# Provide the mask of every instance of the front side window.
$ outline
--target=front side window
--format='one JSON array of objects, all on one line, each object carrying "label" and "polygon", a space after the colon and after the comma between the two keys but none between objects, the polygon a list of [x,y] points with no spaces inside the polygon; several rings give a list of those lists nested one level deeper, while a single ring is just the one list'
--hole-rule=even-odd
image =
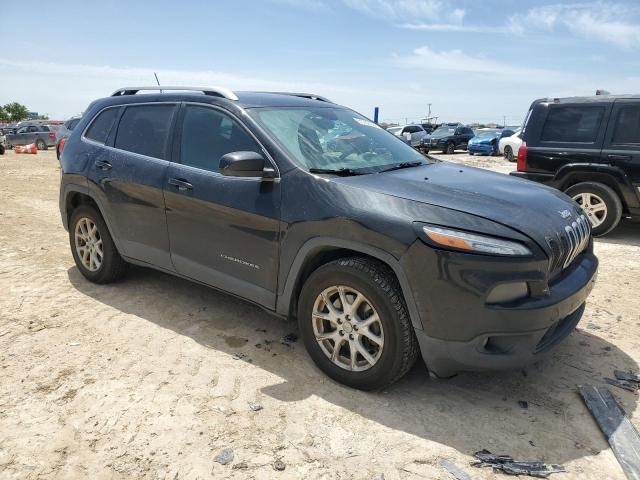
[{"label": "front side window", "polygon": [[634,106],[624,106],[619,109],[615,123],[614,131],[611,144],[640,144],[640,105]]},{"label": "front side window", "polygon": [[121,118],[116,135],[114,147],[123,150],[155,158],[166,160],[172,119],[176,108],[175,105],[160,104],[156,105],[139,105],[127,107]]},{"label": "front side window", "polygon": [[119,109],[120,108],[109,108],[104,110],[95,118],[86,132],[85,137],[96,142],[103,144],[105,143],[116,119]]},{"label": "front side window", "polygon": [[221,157],[228,153],[242,151],[250,151],[262,153],[261,148],[239,123],[225,113],[212,108],[196,106],[187,106],[185,110],[180,143],[180,156],[182,164],[214,172],[218,172]]},{"label": "front side window", "polygon": [[601,123],[605,112],[605,107],[599,106],[563,106],[559,107],[551,107],[543,128],[541,140],[552,142],[583,143],[593,143],[596,141]]},{"label": "front side window", "polygon": [[300,108],[288,107],[274,108],[258,108],[249,110],[250,115],[267,130],[278,143],[288,151],[293,160],[305,169],[347,169],[351,170],[368,169],[361,173],[367,173],[404,162],[428,162],[426,158],[392,134],[360,115],[347,109],[335,107],[304,107]]}]

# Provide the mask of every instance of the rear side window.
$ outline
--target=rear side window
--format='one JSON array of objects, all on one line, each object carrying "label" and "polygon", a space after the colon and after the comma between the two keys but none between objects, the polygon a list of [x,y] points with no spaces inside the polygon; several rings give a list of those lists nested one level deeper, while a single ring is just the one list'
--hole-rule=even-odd
[{"label": "rear side window", "polygon": [[116,148],[139,154],[160,159],[167,159],[167,149],[171,123],[175,109],[175,105],[142,105],[127,107],[121,118],[117,132],[114,146]]},{"label": "rear side window", "polygon": [[611,144],[640,144],[640,105],[637,106],[624,106],[619,109],[615,123],[614,131]]},{"label": "rear side window", "polygon": [[186,106],[182,129],[181,142],[181,163],[190,166],[214,172],[218,172],[221,157],[228,153],[240,151],[252,151],[261,153],[261,149],[251,136],[231,117],[215,109],[196,106]]},{"label": "rear side window", "polygon": [[104,144],[112,128],[118,114],[119,108],[110,108],[103,111],[95,118],[86,132],[85,137],[99,143]]},{"label": "rear side window", "polygon": [[606,107],[596,106],[562,106],[560,107],[552,107],[549,112],[544,125],[541,138],[542,141],[576,143],[594,143],[597,138],[599,130]]},{"label": "rear side window", "polygon": [[72,131],[78,123],[80,119],[78,117],[77,119],[73,119],[68,121],[65,123],[65,127],[70,131]]}]

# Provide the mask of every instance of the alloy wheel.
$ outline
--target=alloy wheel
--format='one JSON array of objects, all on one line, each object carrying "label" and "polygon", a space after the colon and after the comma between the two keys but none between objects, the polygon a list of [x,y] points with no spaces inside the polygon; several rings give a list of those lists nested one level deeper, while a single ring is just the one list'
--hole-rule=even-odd
[{"label": "alloy wheel", "polygon": [[83,217],[78,220],[75,229],[75,246],[78,257],[85,268],[93,272],[99,270],[102,265],[104,256],[103,249],[103,243],[98,228],[94,221],[89,218]]},{"label": "alloy wheel", "polygon": [[585,192],[573,196],[573,200],[577,202],[581,207],[594,228],[600,226],[605,220],[607,216],[607,207],[603,199],[596,194]]},{"label": "alloy wheel", "polygon": [[364,371],[374,366],[380,358],[384,345],[384,332],[382,324],[377,312],[370,301],[360,292],[352,287],[336,285],[326,288],[319,294],[314,303],[312,315],[313,332],[316,340],[324,354],[330,359],[332,363],[346,370],[353,371]]}]

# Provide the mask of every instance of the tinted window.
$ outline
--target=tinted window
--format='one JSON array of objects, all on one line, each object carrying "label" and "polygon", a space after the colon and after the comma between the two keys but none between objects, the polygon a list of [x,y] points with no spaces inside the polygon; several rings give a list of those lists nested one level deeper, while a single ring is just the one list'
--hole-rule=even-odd
[{"label": "tinted window", "polygon": [[66,128],[71,131],[73,130],[80,120],[79,118],[77,119],[73,119],[66,122],[65,125]]},{"label": "tinted window", "polygon": [[612,144],[640,144],[640,105],[636,106],[626,106],[619,109],[615,124],[614,132],[612,140]]},{"label": "tinted window", "polygon": [[600,125],[605,111],[605,107],[585,107],[567,106],[551,108],[547,117],[542,133],[541,141],[567,142],[592,143],[596,141]]},{"label": "tinted window", "polygon": [[86,133],[85,137],[94,141],[104,144],[115,121],[119,110],[119,108],[110,108],[103,111],[94,119]]},{"label": "tinted window", "polygon": [[183,123],[181,139],[181,163],[194,167],[215,172],[219,170],[220,158],[227,153],[239,151],[251,151],[262,153],[260,147],[238,123],[227,115],[215,109],[195,106],[187,106],[185,112]]},{"label": "tinted window", "polygon": [[151,157],[162,159],[167,159],[167,148],[172,117],[175,110],[175,105],[142,105],[127,107],[121,118],[118,128],[114,146],[119,149]]}]

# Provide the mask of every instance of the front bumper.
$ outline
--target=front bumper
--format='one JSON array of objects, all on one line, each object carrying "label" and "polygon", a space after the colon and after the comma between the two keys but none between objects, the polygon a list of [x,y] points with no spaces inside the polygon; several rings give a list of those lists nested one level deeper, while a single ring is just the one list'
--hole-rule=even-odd
[{"label": "front bumper", "polygon": [[[585,302],[595,283],[598,261],[590,247],[556,278],[551,281],[546,280],[540,270],[540,262],[520,263],[493,263],[489,257],[479,258],[475,255],[435,252],[437,278],[425,279],[424,289],[412,288],[424,329],[415,331],[426,366],[438,376],[446,377],[462,371],[472,371],[519,368],[540,359],[571,333],[581,318],[585,307]],[[527,281],[531,292],[529,297],[508,304],[490,305],[486,303],[487,294],[498,283],[514,281]],[[410,277],[429,271],[431,261],[419,262],[414,259],[410,271]]]},{"label": "front bumper", "polygon": [[468,143],[468,152],[471,153],[494,154],[498,152],[496,146],[488,143],[482,144],[484,143]]}]

